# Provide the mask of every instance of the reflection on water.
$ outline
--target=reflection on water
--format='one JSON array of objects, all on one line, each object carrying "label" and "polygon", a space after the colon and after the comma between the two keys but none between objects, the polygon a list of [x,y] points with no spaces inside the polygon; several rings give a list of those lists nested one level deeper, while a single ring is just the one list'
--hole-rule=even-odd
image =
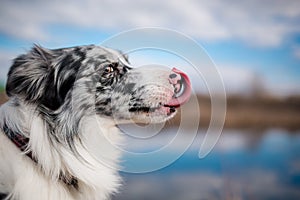
[{"label": "reflection on water", "polygon": [[[290,134],[284,131],[273,130],[262,133],[231,131],[225,131],[222,135],[217,145],[211,153],[205,159],[199,159],[197,155],[201,142],[203,139],[203,134],[199,133],[195,141],[191,147],[183,156],[170,166],[155,172],[144,174],[129,174],[123,173],[124,183],[123,191],[113,199],[118,200],[128,200],[141,199],[145,200],[170,199],[175,200],[226,199],[300,199],[300,133],[296,133]],[[171,133],[156,136],[156,142],[147,142],[143,145],[130,141],[130,150],[143,151],[151,149],[151,144],[154,150],[157,145],[163,145],[165,141],[169,140]],[[162,155],[156,159],[162,159],[166,155]],[[126,166],[128,160],[123,163]]]}]

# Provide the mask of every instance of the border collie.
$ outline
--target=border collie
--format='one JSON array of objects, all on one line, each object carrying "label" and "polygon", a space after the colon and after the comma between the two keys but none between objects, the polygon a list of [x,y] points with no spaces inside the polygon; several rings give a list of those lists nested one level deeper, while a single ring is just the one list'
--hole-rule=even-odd
[{"label": "border collie", "polygon": [[111,194],[117,193],[121,180],[118,171],[118,161],[121,155],[118,145],[122,144],[122,134],[119,130],[117,125],[121,123],[157,123],[166,121],[174,116],[178,107],[188,100],[191,91],[190,82],[186,74],[174,68],[170,69],[146,67],[134,68],[129,64],[127,57],[118,51],[99,46],[91,45],[57,49],[48,49],[35,45],[30,51],[14,59],[13,63],[9,71],[6,87],[6,93],[10,100],[0,107],[0,193],[6,194],[5,199],[22,200],[98,200],[109,199]]}]

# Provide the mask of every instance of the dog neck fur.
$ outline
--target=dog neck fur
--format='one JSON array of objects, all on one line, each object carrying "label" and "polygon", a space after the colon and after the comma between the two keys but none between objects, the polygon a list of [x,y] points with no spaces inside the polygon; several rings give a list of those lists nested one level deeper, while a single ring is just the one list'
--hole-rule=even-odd
[{"label": "dog neck fur", "polygon": [[[115,127],[113,120],[106,118],[102,118],[94,114],[82,117],[79,122],[76,136],[73,139],[73,145],[75,149],[70,148],[70,146],[60,141],[55,140],[51,134],[59,135],[63,134],[56,131],[65,131],[62,127],[63,119],[51,133],[49,133],[49,124],[43,115],[37,113],[36,108],[20,101],[17,102],[23,106],[15,106],[17,99],[12,99],[1,107],[0,122],[1,128],[5,124],[11,129],[18,133],[30,138],[28,149],[36,159],[38,163],[31,161],[32,165],[37,165],[37,173],[41,173],[53,182],[46,186],[51,188],[54,183],[62,186],[66,192],[69,190],[74,190],[74,188],[69,188],[58,178],[62,174],[67,178],[76,177],[79,186],[76,199],[81,199],[80,196],[84,197],[88,196],[92,199],[106,199],[111,194],[116,192],[120,185],[120,179],[117,172],[118,168],[118,160],[120,156],[117,145],[121,145],[122,141],[121,135],[118,128]],[[10,112],[6,112],[9,108]],[[19,192],[15,192],[14,196]]]}]

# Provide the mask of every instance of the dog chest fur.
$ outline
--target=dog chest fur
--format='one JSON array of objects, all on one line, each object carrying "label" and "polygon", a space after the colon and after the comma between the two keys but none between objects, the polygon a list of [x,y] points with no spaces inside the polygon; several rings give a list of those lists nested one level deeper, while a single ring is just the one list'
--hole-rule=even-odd
[{"label": "dog chest fur", "polygon": [[[83,118],[79,128],[81,139],[74,141],[77,148],[78,155],[74,155],[65,145],[61,144],[52,145],[50,140],[45,125],[39,116],[35,115],[33,110],[29,108],[25,111],[21,109],[27,106],[17,107],[11,107],[11,102],[8,102],[1,107],[0,124],[6,123],[9,124],[19,121],[19,127],[10,126],[10,129],[21,129],[21,131],[30,130],[30,137],[33,138],[30,142],[30,148],[37,159],[39,163],[36,163],[28,157],[21,153],[19,149],[7,138],[1,130],[0,136],[0,191],[3,192],[11,193],[13,199],[29,200],[52,199],[106,199],[112,193],[116,192],[120,185],[120,179],[117,173],[118,165],[117,163],[120,155],[117,149],[117,145],[120,145],[122,140],[119,131],[109,119],[102,119],[95,115]],[[59,180],[59,176],[62,172],[65,176],[71,175],[77,178],[79,187],[76,189]],[[7,109],[15,111],[4,115],[3,114]]]}]

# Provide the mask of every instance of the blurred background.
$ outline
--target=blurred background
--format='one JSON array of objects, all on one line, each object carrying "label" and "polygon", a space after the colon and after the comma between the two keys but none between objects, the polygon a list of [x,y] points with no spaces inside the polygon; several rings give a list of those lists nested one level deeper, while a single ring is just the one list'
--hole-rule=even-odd
[{"label": "blurred background", "polygon": [[[114,196],[114,200],[153,199],[174,199],[189,200],[214,199],[300,199],[300,49],[300,0],[267,0],[263,1],[255,0],[239,1],[235,0],[192,1],[140,1],[136,0],[128,1],[88,0],[84,1],[72,0],[32,1],[12,0],[1,0],[0,5],[0,104],[7,100],[4,91],[7,73],[14,57],[30,49],[34,42],[48,48],[56,48],[89,44],[99,44],[106,39],[119,32],[138,27],[157,27],[166,28],[181,32],[192,38],[204,48],[215,64],[223,79],[227,96],[227,113],[223,132],[215,148],[203,159],[198,159],[198,151],[209,124],[211,113],[211,102],[208,91],[201,80],[193,79],[194,91],[198,98],[201,114],[198,133],[194,142],[184,155],[171,165],[158,171],[144,174],[121,173],[124,178],[124,187],[119,195]],[[135,65],[152,62],[160,63],[170,66],[182,66],[180,59],[161,52],[144,51],[130,54],[130,61]],[[180,112],[152,142],[140,145],[138,141],[132,141],[130,147],[132,151],[146,151],[162,144],[175,134],[181,121]],[[192,105],[187,104],[185,108],[189,111],[191,120],[194,116]],[[125,168],[129,158],[124,157],[123,164]],[[188,128],[185,134],[190,134]]]}]

